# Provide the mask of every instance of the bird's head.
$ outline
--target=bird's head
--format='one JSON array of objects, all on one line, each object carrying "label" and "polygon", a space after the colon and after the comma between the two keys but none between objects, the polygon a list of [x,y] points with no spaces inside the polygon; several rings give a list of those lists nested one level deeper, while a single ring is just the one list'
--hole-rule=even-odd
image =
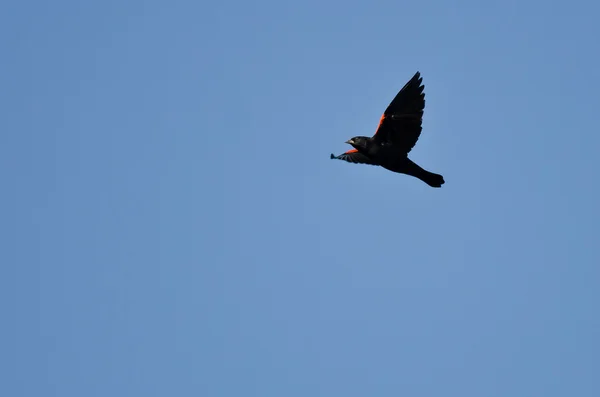
[{"label": "bird's head", "polygon": [[358,136],[352,138],[345,142],[346,143],[351,145],[356,149],[360,151],[363,151],[368,149],[369,139],[368,137]]}]

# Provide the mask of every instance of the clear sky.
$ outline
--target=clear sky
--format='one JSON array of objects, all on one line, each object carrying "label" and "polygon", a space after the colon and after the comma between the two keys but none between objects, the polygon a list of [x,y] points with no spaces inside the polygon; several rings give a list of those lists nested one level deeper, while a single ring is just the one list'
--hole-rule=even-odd
[{"label": "clear sky", "polygon": [[[0,7],[0,178],[2,182],[0,236],[0,395],[8,397],[168,397],[376,397],[600,397],[600,157],[600,102],[599,3],[592,1],[362,1],[101,1],[5,2]],[[385,106],[417,70],[422,73],[426,96],[423,132],[410,157],[428,170],[443,174],[447,184],[436,190],[418,180],[379,168],[329,160],[329,154],[348,150],[347,138],[373,134]]]}]

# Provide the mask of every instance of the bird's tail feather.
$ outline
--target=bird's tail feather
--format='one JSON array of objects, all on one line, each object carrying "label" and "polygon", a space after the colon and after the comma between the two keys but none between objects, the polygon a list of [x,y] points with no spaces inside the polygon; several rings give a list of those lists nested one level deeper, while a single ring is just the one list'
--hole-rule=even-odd
[{"label": "bird's tail feather", "polygon": [[421,180],[427,184],[432,187],[439,188],[445,183],[443,176],[435,173],[430,172],[422,168],[418,165],[410,160],[409,160],[409,165],[406,173],[415,177]]}]

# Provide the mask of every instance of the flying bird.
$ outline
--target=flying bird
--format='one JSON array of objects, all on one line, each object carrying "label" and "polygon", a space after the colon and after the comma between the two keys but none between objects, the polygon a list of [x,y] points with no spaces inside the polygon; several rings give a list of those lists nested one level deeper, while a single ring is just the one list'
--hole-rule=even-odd
[{"label": "flying bird", "polygon": [[388,106],[381,117],[375,133],[373,137],[357,136],[345,141],[354,148],[338,156],[331,154],[330,158],[342,160],[352,163],[380,166],[391,171],[416,177],[432,187],[439,188],[445,183],[443,176],[426,170],[421,167],[408,158],[408,154],[415,145],[422,131],[422,120],[425,104],[424,86],[418,70],[399,92]]}]

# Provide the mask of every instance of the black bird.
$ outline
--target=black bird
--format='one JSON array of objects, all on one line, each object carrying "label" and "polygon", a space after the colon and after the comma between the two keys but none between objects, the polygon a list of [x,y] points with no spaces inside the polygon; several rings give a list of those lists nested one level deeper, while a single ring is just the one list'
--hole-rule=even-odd
[{"label": "black bird", "polygon": [[443,176],[425,170],[408,158],[408,154],[417,142],[422,130],[422,120],[425,104],[421,74],[417,73],[408,81],[391,102],[381,117],[376,131],[373,137],[358,136],[346,141],[355,148],[337,156],[331,155],[331,159],[338,159],[353,163],[359,163],[380,166],[391,171],[408,175],[418,178],[432,187],[439,188],[445,182]]}]

